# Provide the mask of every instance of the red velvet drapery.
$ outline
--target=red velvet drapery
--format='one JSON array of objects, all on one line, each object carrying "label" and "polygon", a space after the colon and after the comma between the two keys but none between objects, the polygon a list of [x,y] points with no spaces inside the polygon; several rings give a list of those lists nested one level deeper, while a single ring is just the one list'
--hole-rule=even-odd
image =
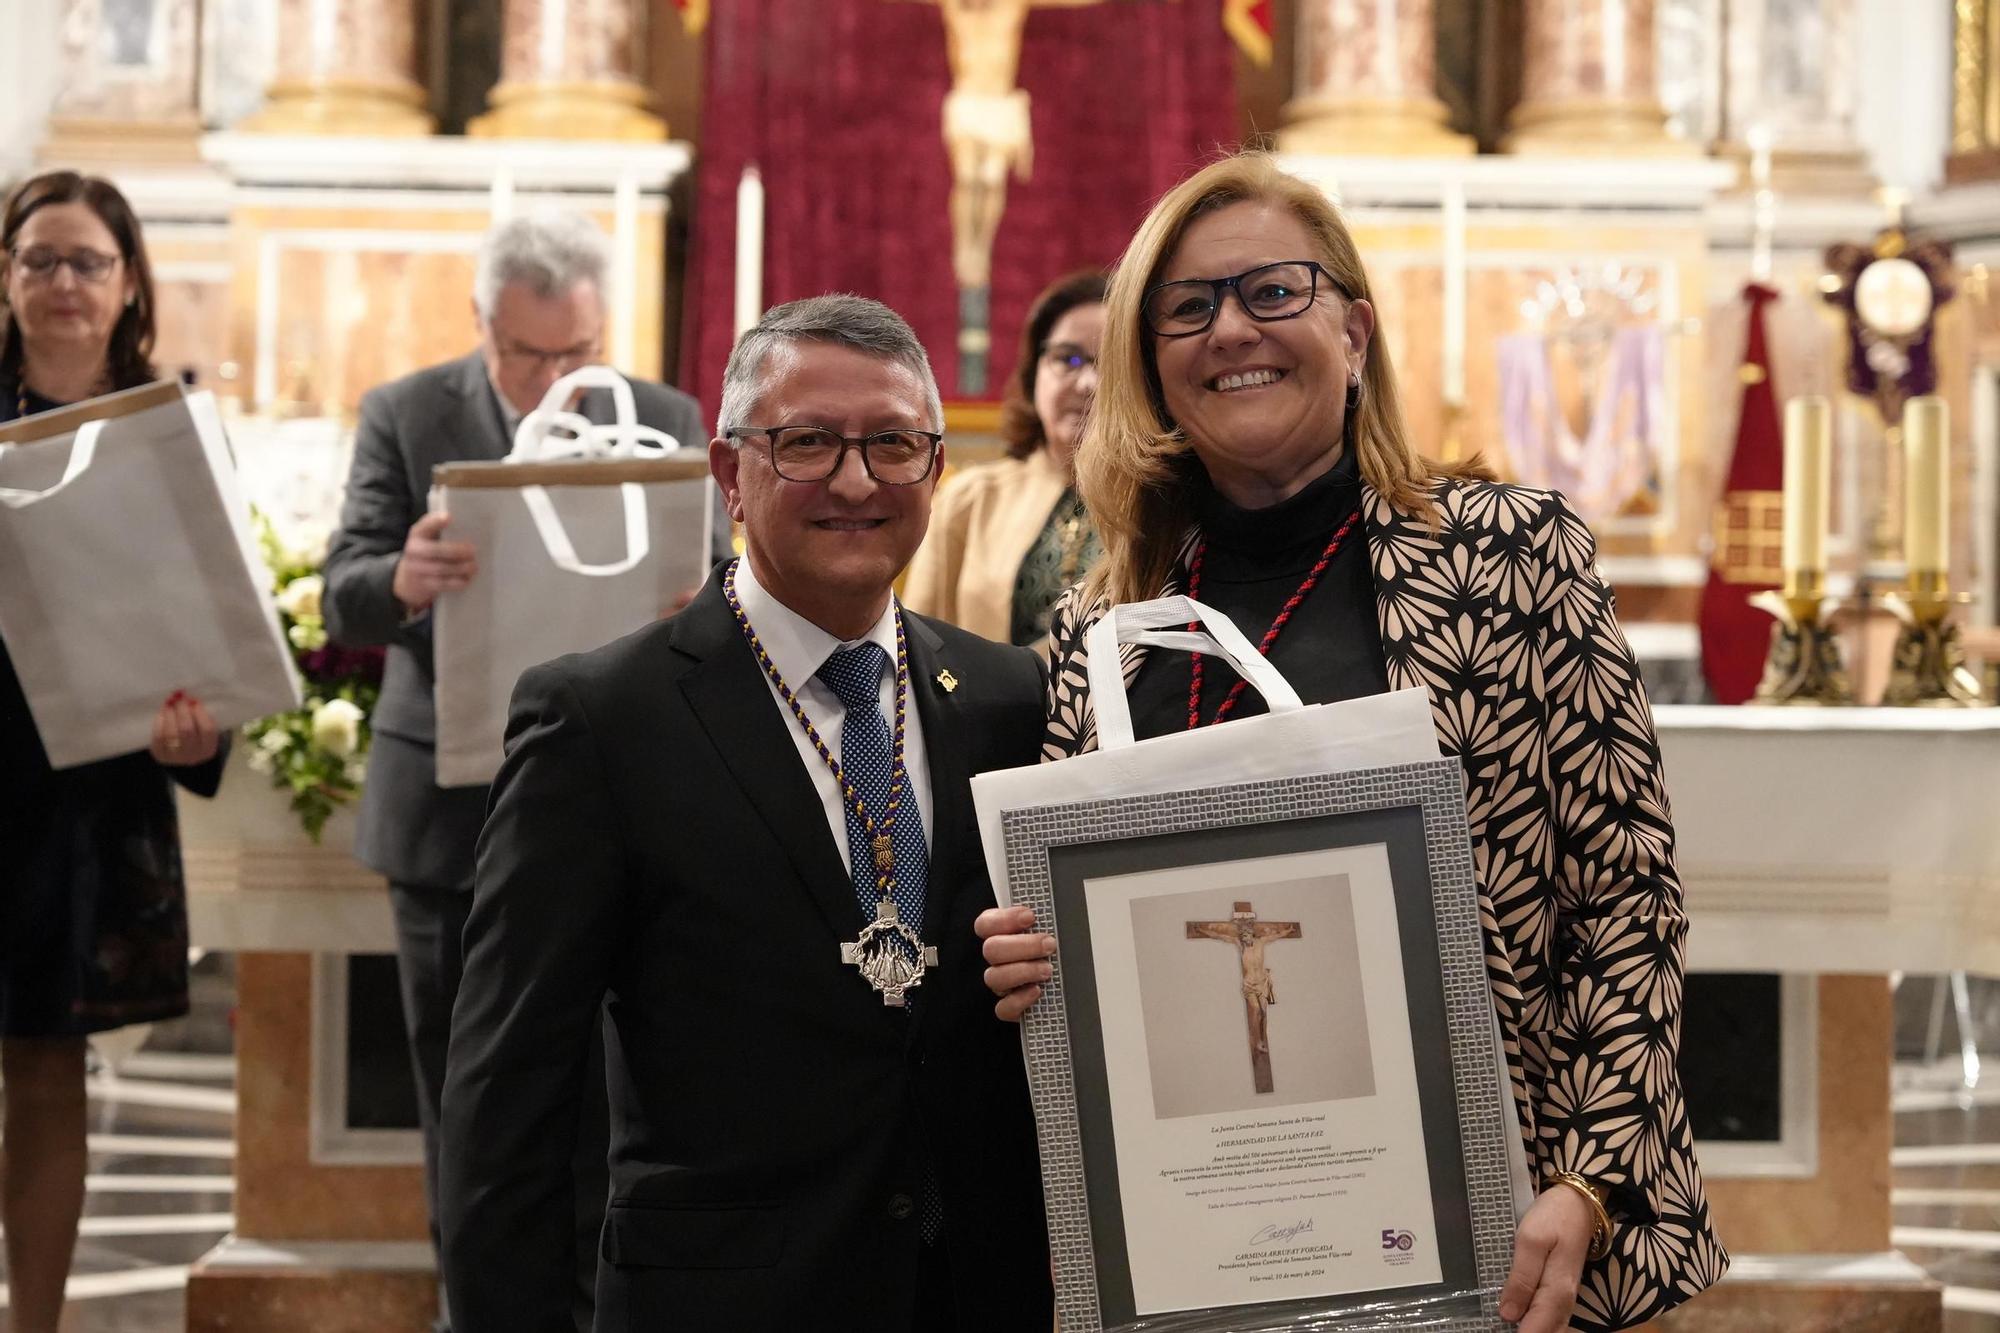
[{"label": "red velvet drapery", "polygon": [[[744,165],[757,163],[766,188],[764,299],[767,305],[827,291],[852,291],[880,299],[907,317],[928,346],[945,397],[956,397],[957,293],[950,264],[949,169],[941,132],[941,107],[949,82],[943,22],[936,6],[916,0],[715,0],[707,33],[705,88],[680,380],[712,416],[732,336],[736,189]],[[1233,138],[1236,120],[1233,60],[1217,0],[1110,0],[1083,8],[1036,9],[1025,25],[1019,83],[1030,93],[1035,141],[1033,180],[1012,183],[993,259],[991,396],[1012,369],[1020,326],[1033,295],[1062,272],[1114,261],[1152,200]]]}]

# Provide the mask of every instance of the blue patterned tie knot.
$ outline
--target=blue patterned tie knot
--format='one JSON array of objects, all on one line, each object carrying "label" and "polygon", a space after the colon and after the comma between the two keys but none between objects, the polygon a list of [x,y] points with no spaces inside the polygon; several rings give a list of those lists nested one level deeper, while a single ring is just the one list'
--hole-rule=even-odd
[{"label": "blue patterned tie knot", "polygon": [[889,658],[883,648],[872,641],[849,648],[836,649],[819,668],[817,676],[828,685],[848,711],[879,707],[879,685]]}]

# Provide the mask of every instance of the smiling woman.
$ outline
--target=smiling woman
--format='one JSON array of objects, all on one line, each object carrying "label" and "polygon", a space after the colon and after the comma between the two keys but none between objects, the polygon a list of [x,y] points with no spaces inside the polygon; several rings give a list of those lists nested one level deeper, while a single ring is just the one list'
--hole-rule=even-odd
[{"label": "smiling woman", "polygon": [[[1099,395],[1078,456],[1079,489],[1105,539],[1104,561],[1054,611],[1045,760],[1059,760],[1097,747],[1085,635],[1113,604],[1185,592],[1225,613],[1311,704],[1410,687],[1428,691],[1441,752],[1462,759],[1491,990],[1520,1128],[1520,1226],[1500,1313],[1527,1333],[1630,1328],[1713,1284],[1728,1262],[1712,1231],[1675,1067],[1685,924],[1662,774],[1648,706],[1585,527],[1559,494],[1489,481],[1477,464],[1448,468],[1423,457],[1408,439],[1365,268],[1338,211],[1318,190],[1252,153],[1216,162],[1164,196],[1136,233],[1109,287]],[[1203,659],[1138,650],[1124,660],[1131,715],[1140,740],[1263,711],[1262,700]],[[1016,1017],[1038,998],[1055,943],[1022,907],[987,912],[978,923],[1001,1016]]]}]

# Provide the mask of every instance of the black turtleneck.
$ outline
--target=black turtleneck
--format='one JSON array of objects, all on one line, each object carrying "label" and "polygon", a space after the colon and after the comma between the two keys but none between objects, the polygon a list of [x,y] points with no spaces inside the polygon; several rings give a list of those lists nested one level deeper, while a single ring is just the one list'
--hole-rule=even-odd
[{"label": "black turtleneck", "polygon": [[[1329,470],[1293,496],[1271,507],[1251,510],[1235,506],[1203,479],[1196,517],[1207,544],[1199,600],[1227,615],[1255,646],[1324,552],[1334,533],[1363,503],[1358,463],[1350,449]],[[1388,688],[1368,558],[1365,517],[1356,521],[1317,584],[1290,619],[1270,653],[1270,660],[1307,703],[1325,703],[1383,692]],[[1143,739],[1186,729],[1192,658],[1177,650],[1151,650],[1129,692],[1136,737]],[[1205,656],[1200,719],[1208,724],[1238,677],[1225,660]],[[1228,713],[1231,719],[1265,713],[1265,703],[1253,687],[1244,690]]]}]

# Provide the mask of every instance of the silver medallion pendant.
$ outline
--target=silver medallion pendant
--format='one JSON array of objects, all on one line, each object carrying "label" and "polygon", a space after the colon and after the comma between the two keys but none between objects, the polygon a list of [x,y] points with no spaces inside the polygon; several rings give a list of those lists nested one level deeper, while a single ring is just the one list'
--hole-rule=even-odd
[{"label": "silver medallion pendant", "polygon": [[917,932],[901,921],[894,902],[886,898],[879,903],[875,920],[867,925],[854,942],[840,945],[842,963],[854,965],[873,988],[882,994],[884,1006],[905,1007],[905,992],[921,983],[929,968],[937,966],[938,958],[935,946],[924,946]]}]

